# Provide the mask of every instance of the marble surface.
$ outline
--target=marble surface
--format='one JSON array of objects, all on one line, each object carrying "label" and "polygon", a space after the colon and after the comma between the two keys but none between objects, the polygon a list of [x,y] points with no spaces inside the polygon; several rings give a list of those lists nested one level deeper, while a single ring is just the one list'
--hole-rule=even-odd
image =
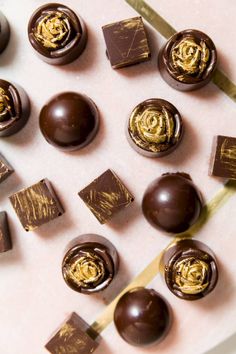
[{"label": "marble surface", "polygon": [[[0,7],[9,20],[12,32],[9,45],[0,58],[0,68],[1,78],[18,83],[28,92],[32,103],[32,113],[26,127],[16,135],[0,140],[0,151],[9,160],[16,172],[0,185],[0,209],[8,212],[14,246],[13,250],[0,256],[0,354],[47,354],[44,346],[51,335],[73,310],[81,315],[88,323],[92,323],[105,307],[107,302],[140,272],[170,241],[168,237],[153,229],[142,216],[140,206],[144,190],[151,181],[165,172],[184,171],[190,174],[207,202],[222,186],[222,180],[208,177],[208,166],[213,136],[217,134],[230,135],[236,130],[236,105],[215,86],[211,83],[203,89],[190,93],[181,93],[170,88],[161,78],[157,68],[157,53],[165,40],[145,22],[150,40],[152,55],[152,61],[116,71],[112,69],[105,55],[105,46],[101,26],[119,20],[136,16],[136,12],[123,0],[73,0],[61,1],[79,13],[85,20],[89,33],[88,45],[82,56],[75,62],[63,67],[53,67],[39,60],[35,55],[27,39],[27,23],[32,12],[46,1],[36,0],[0,0]],[[149,285],[165,296],[174,309],[174,321],[171,332],[159,346],[144,350],[129,346],[119,338],[112,323],[102,334],[104,340],[95,353],[99,354],[136,353],[163,353],[200,354],[211,350],[210,354],[227,353],[227,349],[212,349],[231,336],[228,346],[235,347],[236,309],[236,277],[231,275],[236,272],[235,245],[235,208],[236,194],[213,217],[198,233],[197,238],[208,244],[217,255],[220,267],[220,278],[216,290],[205,299],[193,303],[179,300],[170,293],[159,275]],[[67,90],[78,91],[91,97],[98,106],[101,116],[101,126],[95,141],[83,150],[73,153],[65,153],[58,151],[45,142],[38,128],[38,118],[41,107],[54,94]],[[64,250],[69,241],[82,233],[97,233],[106,237],[115,244],[121,256],[121,266],[117,281],[110,291],[101,296],[84,296],[76,293],[66,286],[62,278],[60,268]],[[218,48],[220,67],[236,83],[235,51],[236,53],[235,28],[236,1],[227,0],[227,7],[223,0],[181,0],[177,1],[149,0],[149,4],[177,29],[196,28],[204,31],[210,35]],[[129,145],[124,134],[125,123],[130,112],[139,102],[152,97],[166,98],[177,107],[184,119],[186,130],[182,143],[176,151],[162,159],[149,159],[137,154]],[[39,228],[34,232],[26,233],[21,226],[7,197],[22,188],[26,187],[46,177],[51,181],[66,211],[60,218]],[[113,169],[134,195],[136,199],[132,206],[105,225],[100,225],[78,196],[77,192],[108,168]],[[234,349],[228,349],[228,353],[232,354]]]}]

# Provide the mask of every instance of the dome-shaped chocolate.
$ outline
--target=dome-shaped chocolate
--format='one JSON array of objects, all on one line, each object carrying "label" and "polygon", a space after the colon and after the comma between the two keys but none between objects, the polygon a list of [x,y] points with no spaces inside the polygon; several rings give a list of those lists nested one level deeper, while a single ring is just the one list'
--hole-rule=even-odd
[{"label": "dome-shaped chocolate", "polygon": [[163,297],[158,294],[154,289],[146,289],[141,287],[139,288],[135,288],[123,295],[117,304],[114,314],[114,321],[118,332],[123,339],[130,344],[136,346],[145,346],[156,343],[164,338],[170,327],[170,309]]},{"label": "dome-shaped chocolate", "polygon": [[85,146],[91,142],[97,133],[99,122],[99,116],[97,108],[93,101],[86,96],[73,92],[66,92],[55,96],[42,108],[40,115],[40,128],[43,135],[48,142],[58,149],[66,151],[71,151],[83,148]]},{"label": "dome-shaped chocolate", "polygon": [[200,193],[197,188],[193,183],[188,175],[179,173],[172,173],[168,174],[165,174],[151,183],[145,192],[142,203],[143,214],[152,226],[170,233],[178,233],[186,231],[189,227],[195,223],[200,215],[202,207],[202,199]]}]

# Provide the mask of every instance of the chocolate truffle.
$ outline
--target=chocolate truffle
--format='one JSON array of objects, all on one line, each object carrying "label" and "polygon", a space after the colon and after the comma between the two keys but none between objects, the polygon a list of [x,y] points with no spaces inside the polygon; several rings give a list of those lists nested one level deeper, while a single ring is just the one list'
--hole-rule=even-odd
[{"label": "chocolate truffle", "polygon": [[146,61],[150,59],[151,55],[144,25],[141,17],[136,17],[114,23],[106,25],[102,27],[104,38],[106,43],[107,51],[107,55],[113,68],[116,69]]},{"label": "chocolate truffle", "polygon": [[170,328],[171,318],[170,310],[169,306],[163,297],[153,289],[138,288],[134,288],[121,297],[116,306],[114,313],[114,320],[117,331],[124,340],[130,344],[136,346],[147,346],[161,341],[165,336]]},{"label": "chocolate truffle", "polygon": [[189,29],[174,34],[167,42],[161,50],[158,57],[158,61],[160,72],[164,80],[172,87],[181,91],[188,91],[197,89],[207,84],[212,78],[217,62],[217,54],[215,46],[211,39],[205,34],[197,30]]},{"label": "chocolate truffle", "polygon": [[12,249],[12,245],[10,232],[8,222],[7,213],[3,211],[4,212],[0,212],[0,253],[3,253]]},{"label": "chocolate truffle", "polygon": [[64,257],[62,264],[62,274],[67,285],[76,291],[85,294],[91,294],[102,291],[109,286],[117,272],[118,268],[118,254],[112,243],[105,238],[101,236],[93,234],[86,234],[78,237],[69,244],[68,249]]},{"label": "chocolate truffle", "polygon": [[128,141],[133,148],[142,155],[149,157],[161,157],[168,154],[174,150],[181,140],[183,132],[183,125],[181,116],[175,107],[166,100],[153,98],[145,101],[136,106],[132,112],[128,121],[127,134],[126,133]]},{"label": "chocolate truffle", "polygon": [[130,205],[134,200],[133,196],[114,172],[109,169],[93,181],[87,186],[78,193],[80,197],[91,211],[100,223],[103,224],[110,220],[114,215]]},{"label": "chocolate truffle", "polygon": [[44,224],[56,218],[64,213],[64,211],[50,183],[47,179],[43,179],[37,183],[14,194],[9,197],[11,203],[25,231],[32,231]]},{"label": "chocolate truffle", "polygon": [[100,342],[101,338],[79,315],[73,312],[67,320],[53,336],[45,346],[46,349],[52,354],[84,354],[93,353],[98,346]]},{"label": "chocolate truffle", "polygon": [[18,85],[0,79],[0,137],[13,135],[23,128],[27,121],[29,117],[30,113],[30,103],[27,95],[25,91]]},{"label": "chocolate truffle", "polygon": [[71,9],[64,5],[55,3],[51,3],[42,6],[35,11],[29,20],[28,29],[28,34],[30,42],[32,46],[40,58],[46,62],[53,65],[62,65],[67,64],[75,60],[82,52],[86,46],[87,38],[87,31],[84,23],[82,19],[74,13]]},{"label": "chocolate truffle", "polygon": [[223,136],[219,135],[214,138],[212,148],[212,152],[210,166],[210,175],[215,176],[232,179],[236,179],[236,137]]},{"label": "chocolate truffle", "polygon": [[214,255],[210,248],[200,241],[188,239],[184,239],[176,243],[164,252],[161,262],[164,274],[165,281],[168,287],[173,294],[182,299],[189,300],[196,300],[204,297],[208,294],[215,288],[218,278],[218,273],[216,260]]},{"label": "chocolate truffle", "polygon": [[0,10],[0,53],[2,53],[5,49],[6,48],[9,41],[10,35],[10,27],[8,22],[6,18],[2,12]]},{"label": "chocolate truffle", "polygon": [[13,169],[2,155],[0,153],[0,183],[1,183],[11,175],[14,171]]},{"label": "chocolate truffle", "polygon": [[200,193],[197,188],[193,183],[189,175],[182,173],[167,173],[158,178],[151,183],[145,192],[142,203],[142,208],[144,215],[150,224],[158,229],[171,233],[179,233],[185,231],[196,222],[200,215],[202,207],[202,199]]},{"label": "chocolate truffle", "polygon": [[63,151],[71,151],[81,149],[90,143],[94,138],[98,130],[99,124],[99,115],[98,110],[94,102],[86,96],[75,92],[65,92],[55,96],[41,109],[39,121],[41,131],[48,143]]}]

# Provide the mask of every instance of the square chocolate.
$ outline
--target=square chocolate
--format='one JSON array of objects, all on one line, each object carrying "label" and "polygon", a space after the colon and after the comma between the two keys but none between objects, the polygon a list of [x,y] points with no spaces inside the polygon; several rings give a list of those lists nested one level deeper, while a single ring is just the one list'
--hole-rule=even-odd
[{"label": "square chocolate", "polygon": [[7,213],[3,211],[4,212],[0,212],[0,253],[2,253],[12,249],[12,245],[10,233],[8,224]]},{"label": "square chocolate", "polygon": [[113,215],[129,205],[134,201],[134,197],[132,195],[117,176],[109,169],[101,175],[92,182],[89,185],[79,192],[80,197],[95,216],[101,224],[106,223]]},{"label": "square chocolate", "polygon": [[106,44],[108,57],[113,68],[115,69],[131,65],[145,61],[150,59],[151,55],[146,34],[143,22],[141,17],[135,17],[118,22],[106,25],[102,27],[104,37]]},{"label": "square chocolate", "polygon": [[75,313],[72,313],[69,318],[64,324],[50,340],[45,347],[51,354],[88,354],[93,353],[98,346],[101,338],[80,316]]},{"label": "square chocolate", "polygon": [[232,179],[236,179],[236,137],[231,137],[218,135],[214,139],[213,143],[211,159],[210,168],[210,175]]},{"label": "square chocolate", "polygon": [[47,179],[44,179],[31,186],[16,193],[9,197],[11,203],[22,225],[26,231],[31,231],[44,224],[54,219],[63,214],[64,211],[50,183]]},{"label": "square chocolate", "polygon": [[2,182],[11,175],[14,171],[12,168],[2,155],[0,153],[0,183]]}]

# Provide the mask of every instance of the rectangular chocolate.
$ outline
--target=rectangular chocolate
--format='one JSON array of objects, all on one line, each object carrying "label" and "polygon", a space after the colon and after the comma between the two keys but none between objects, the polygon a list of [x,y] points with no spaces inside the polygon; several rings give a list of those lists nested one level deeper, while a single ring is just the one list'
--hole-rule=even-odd
[{"label": "rectangular chocolate", "polygon": [[109,169],[101,175],[92,182],[89,185],[79,192],[80,197],[98,220],[102,224],[106,223],[113,215],[129,205],[134,201],[134,197],[132,195],[117,176]]},{"label": "rectangular chocolate", "polygon": [[11,175],[14,171],[12,168],[3,156],[0,153],[0,183],[2,182]]},{"label": "rectangular chocolate", "polygon": [[2,253],[12,249],[12,245],[10,233],[8,224],[7,213],[3,211],[4,212],[0,212],[0,253]]},{"label": "rectangular chocolate", "polygon": [[72,313],[69,318],[50,340],[45,347],[51,354],[88,354],[93,353],[98,346],[101,338],[80,316],[75,313]]},{"label": "rectangular chocolate", "polygon": [[56,218],[64,213],[64,211],[50,183],[47,179],[44,179],[31,186],[16,193],[9,197],[11,203],[22,225],[26,231],[31,231],[44,224]]},{"label": "rectangular chocolate", "polygon": [[102,27],[104,37],[106,44],[108,57],[113,68],[117,69],[126,66],[132,65],[144,61],[149,60],[151,55],[146,34],[143,22],[141,17],[135,17],[118,22],[106,25]]},{"label": "rectangular chocolate", "polygon": [[236,179],[236,137],[231,137],[218,135],[214,138],[210,166],[210,175],[232,179]]}]

